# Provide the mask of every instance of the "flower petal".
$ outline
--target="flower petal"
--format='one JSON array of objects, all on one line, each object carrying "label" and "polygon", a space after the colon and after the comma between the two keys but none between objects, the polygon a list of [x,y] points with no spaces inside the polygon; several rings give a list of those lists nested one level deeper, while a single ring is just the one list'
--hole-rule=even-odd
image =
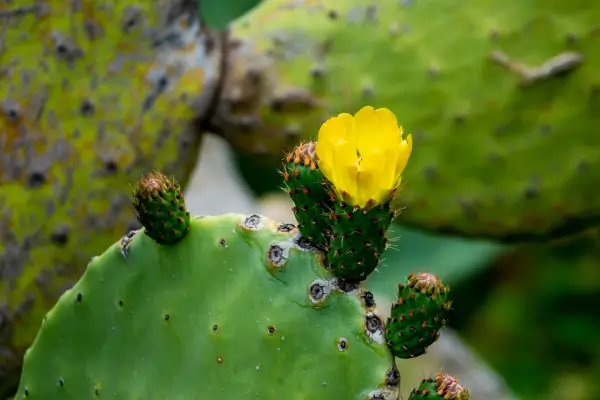
[{"label": "flower petal", "polygon": [[345,125],[339,118],[333,117],[324,122],[321,127],[318,134],[318,138],[316,146],[316,152],[319,159],[319,168],[328,180],[333,181],[333,177],[335,165],[334,160],[334,155],[336,143],[345,136]]},{"label": "flower petal", "polygon": [[357,192],[357,186],[358,164],[356,153],[356,149],[349,143],[341,139],[336,145],[333,158],[335,167],[333,171],[334,175],[332,181],[338,193],[345,192],[354,197]]},{"label": "flower petal", "polygon": [[361,207],[365,205],[370,199],[379,200],[381,192],[380,188],[382,175],[385,173],[384,169],[383,150],[377,149],[373,149],[368,153],[363,156],[360,164],[360,168],[358,176],[358,193],[355,199],[355,203]]},{"label": "flower petal", "polygon": [[364,107],[356,116],[356,121],[358,140],[358,150],[361,154],[367,152],[369,148],[378,148],[380,149],[397,146],[401,140],[396,117],[390,110],[385,108],[377,109],[370,108],[366,110]]},{"label": "flower petal", "polygon": [[383,168],[382,168],[380,180],[380,190],[388,194],[396,185],[397,178],[395,174],[396,167],[399,154],[399,150],[398,147],[386,147],[382,152],[380,159]]},{"label": "flower petal", "polygon": [[396,147],[402,141],[401,134],[396,116],[388,109],[384,108],[376,109],[376,113],[379,121],[377,136],[379,140],[379,144],[384,147]]},{"label": "flower petal", "polygon": [[356,147],[359,153],[368,152],[371,147],[372,149],[372,134],[377,131],[378,125],[378,119],[374,108],[370,106],[365,106],[356,113],[354,117],[354,121],[356,136],[357,136]]},{"label": "flower petal", "polygon": [[337,119],[345,126],[344,134],[344,138],[350,145],[356,149],[357,137],[357,133],[355,127],[355,123],[354,118],[351,114],[343,113],[338,115]]},{"label": "flower petal", "polygon": [[399,148],[398,156],[395,168],[395,175],[397,181],[402,174],[407,164],[412,151],[412,136],[413,135],[409,134],[406,139],[401,142]]}]

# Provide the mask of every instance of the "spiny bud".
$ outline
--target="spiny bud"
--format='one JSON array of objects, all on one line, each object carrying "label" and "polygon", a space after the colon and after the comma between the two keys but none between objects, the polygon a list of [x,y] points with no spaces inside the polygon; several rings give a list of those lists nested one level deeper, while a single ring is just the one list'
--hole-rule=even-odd
[{"label": "spiny bud", "polygon": [[138,221],[145,229],[145,234],[160,244],[166,245],[176,243],[185,237],[190,229],[190,215],[185,206],[185,199],[177,182],[168,178],[160,172],[153,172],[141,178],[133,192],[133,202]]}]

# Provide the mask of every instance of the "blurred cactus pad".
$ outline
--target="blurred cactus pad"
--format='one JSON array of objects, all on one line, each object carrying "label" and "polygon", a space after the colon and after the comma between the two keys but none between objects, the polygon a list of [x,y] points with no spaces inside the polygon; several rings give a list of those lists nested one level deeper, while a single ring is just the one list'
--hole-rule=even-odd
[{"label": "blurred cactus pad", "polygon": [[[294,225],[275,222],[263,216],[230,214],[218,216],[190,217],[179,185],[158,172],[142,178],[134,191],[134,206],[143,228],[129,233],[91,261],[82,278],[60,298],[55,307],[47,314],[36,339],[26,354],[17,399],[78,399],[90,397],[141,398],[203,397],[212,398],[314,399],[398,400],[401,375],[394,364],[394,356],[405,358],[417,357],[438,338],[449,308],[448,289],[437,276],[424,272],[409,275],[398,287],[399,299],[391,305],[392,314],[386,321],[379,316],[382,309],[360,283],[342,279],[326,263],[327,254],[301,235]],[[457,384],[457,379],[440,374],[422,381],[410,399],[468,400],[468,391]]]},{"label": "blurred cactus pad", "polygon": [[[316,136],[319,126],[328,116],[367,104],[391,108],[414,138],[415,154],[403,177],[406,184],[396,202],[410,209],[397,218],[400,223],[434,231],[495,238],[508,241],[541,239],[579,230],[585,225],[596,224],[600,215],[600,197],[596,195],[597,179],[600,174],[600,139],[594,127],[600,125],[600,59],[600,4],[587,0],[561,1],[547,0],[467,1],[401,0],[335,0],[313,1],[267,0],[233,24],[226,85],[214,125],[244,153],[256,153],[243,171],[250,182],[263,185],[273,165],[278,163],[282,148],[289,150],[300,138],[308,140]],[[259,174],[256,166],[268,155],[274,155],[268,168]],[[270,185],[274,190],[279,182],[274,174]]]},{"label": "blurred cactus pad", "polygon": [[142,173],[154,168],[176,174],[184,183],[195,165],[200,139],[195,128],[197,117],[207,113],[216,90],[222,58],[220,34],[214,34],[203,28],[198,18],[196,1],[157,1],[153,2],[88,0],[74,1],[57,0],[35,1],[20,0],[0,2],[0,177],[0,382],[6,383],[5,375],[19,368],[24,350],[31,344],[43,316],[66,288],[79,278],[90,256],[97,254],[129,229],[137,226],[129,201],[130,186]]}]

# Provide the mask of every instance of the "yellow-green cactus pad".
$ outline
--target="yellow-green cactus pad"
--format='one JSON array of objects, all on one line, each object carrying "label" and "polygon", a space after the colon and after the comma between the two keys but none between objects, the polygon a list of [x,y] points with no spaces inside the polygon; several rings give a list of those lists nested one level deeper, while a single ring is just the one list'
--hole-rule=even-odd
[{"label": "yellow-green cactus pad", "polygon": [[561,1],[507,0],[452,0],[441,2],[433,0],[324,0],[320,1],[268,0],[234,24],[226,85],[214,125],[221,126],[223,134],[246,152],[273,155],[273,165],[277,165],[283,148],[289,152],[299,139],[314,139],[322,122],[336,113],[357,111],[365,105],[390,108],[402,122],[405,131],[413,134],[415,151],[403,177],[406,184],[399,192],[398,201],[408,208],[397,220],[402,223],[435,231],[514,240],[556,236],[597,222],[600,215],[600,197],[596,195],[600,170],[600,138],[595,127],[600,126],[600,35],[598,31],[600,4],[586,0]]},{"label": "yellow-green cactus pad", "polygon": [[0,3],[0,238],[0,381],[19,368],[24,350],[31,344],[43,316],[64,290],[80,277],[90,257],[106,248],[114,239],[136,224],[129,198],[131,188],[129,183],[138,179],[142,172],[156,168],[168,173],[176,173],[184,183],[196,162],[199,138],[190,123],[195,117],[204,113],[215,91],[220,62],[220,39],[206,31],[195,16],[196,7],[188,8],[180,1],[161,1],[55,0],[35,1],[18,0]]}]

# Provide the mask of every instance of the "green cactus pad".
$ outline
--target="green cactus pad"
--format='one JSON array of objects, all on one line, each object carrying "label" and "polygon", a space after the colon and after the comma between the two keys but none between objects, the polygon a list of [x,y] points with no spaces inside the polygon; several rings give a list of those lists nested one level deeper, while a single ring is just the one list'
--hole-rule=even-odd
[{"label": "green cactus pad", "polygon": [[330,215],[332,226],[332,231],[327,256],[327,262],[335,275],[346,280],[354,282],[365,280],[370,273],[378,266],[384,251],[387,247],[389,239],[385,235],[396,213],[391,209],[390,202],[374,206],[369,210],[352,207],[344,203],[335,203],[334,208]]},{"label": "green cactus pad", "polygon": [[293,212],[298,222],[298,231],[312,243],[322,248],[326,247],[328,243],[328,236],[331,227],[329,221],[324,217],[332,208],[331,197],[327,190],[327,181],[318,167],[314,142],[300,144],[294,151],[286,156],[282,173],[287,191],[294,204]]},{"label": "green cactus pad", "polygon": [[424,378],[418,388],[413,390],[409,396],[409,400],[470,400],[470,394],[468,390],[459,385],[457,379],[443,373],[438,373],[435,378]]},{"label": "green cactus pad", "polygon": [[[401,223],[438,232],[448,232],[506,240],[543,239],[600,223],[600,199],[596,190],[600,167],[598,152],[600,138],[592,127],[600,126],[600,37],[597,32],[600,15],[600,3],[587,0],[563,1],[543,0],[467,1],[329,0],[321,2],[278,0],[267,0],[232,25],[232,43],[237,44],[228,61],[230,72],[215,121],[240,150],[264,156],[272,154],[272,166],[277,166],[282,149],[290,149],[298,139],[312,140],[325,118],[344,112],[353,112],[365,105],[390,108],[414,140],[414,151],[402,179],[407,183],[396,200],[408,210],[397,219]],[[274,176],[273,191],[279,184]]]},{"label": "green cactus pad", "polygon": [[134,193],[134,206],[136,210],[138,220],[144,228],[145,234],[160,244],[173,244],[184,238],[190,230],[190,215],[185,206],[185,199],[177,182],[169,179],[163,174],[156,172],[142,178],[139,182]]},{"label": "green cactus pad", "polygon": [[395,357],[406,359],[420,356],[425,353],[427,348],[439,338],[439,332],[446,322],[446,317],[450,307],[450,303],[447,299],[449,288],[444,286],[438,276],[428,273],[409,274],[406,285],[399,284],[398,289],[398,301],[392,304],[391,314],[387,321],[385,335],[388,344]]},{"label": "green cactus pad", "polygon": [[193,219],[187,237],[173,245],[159,245],[139,231],[133,232],[91,261],[80,281],[63,295],[46,317],[37,337],[26,355],[17,399],[66,399],[105,398],[198,398],[247,399],[397,399],[399,378],[383,336],[382,323],[360,289],[343,292],[320,262],[321,252],[310,251],[295,230],[257,215],[228,215]]},{"label": "green cactus pad", "polygon": [[64,291],[80,277],[90,257],[106,249],[116,238],[139,225],[129,204],[130,186],[145,172],[155,169],[177,175],[184,187],[196,163],[201,137],[191,122],[205,110],[214,90],[221,57],[220,37],[200,28],[192,10],[180,6],[181,1],[161,1],[161,7],[152,2],[131,0],[50,0],[34,1],[17,0],[0,2],[2,31],[0,65],[0,317],[0,381],[4,382],[6,373],[19,373],[23,353],[33,340],[44,315]]}]

